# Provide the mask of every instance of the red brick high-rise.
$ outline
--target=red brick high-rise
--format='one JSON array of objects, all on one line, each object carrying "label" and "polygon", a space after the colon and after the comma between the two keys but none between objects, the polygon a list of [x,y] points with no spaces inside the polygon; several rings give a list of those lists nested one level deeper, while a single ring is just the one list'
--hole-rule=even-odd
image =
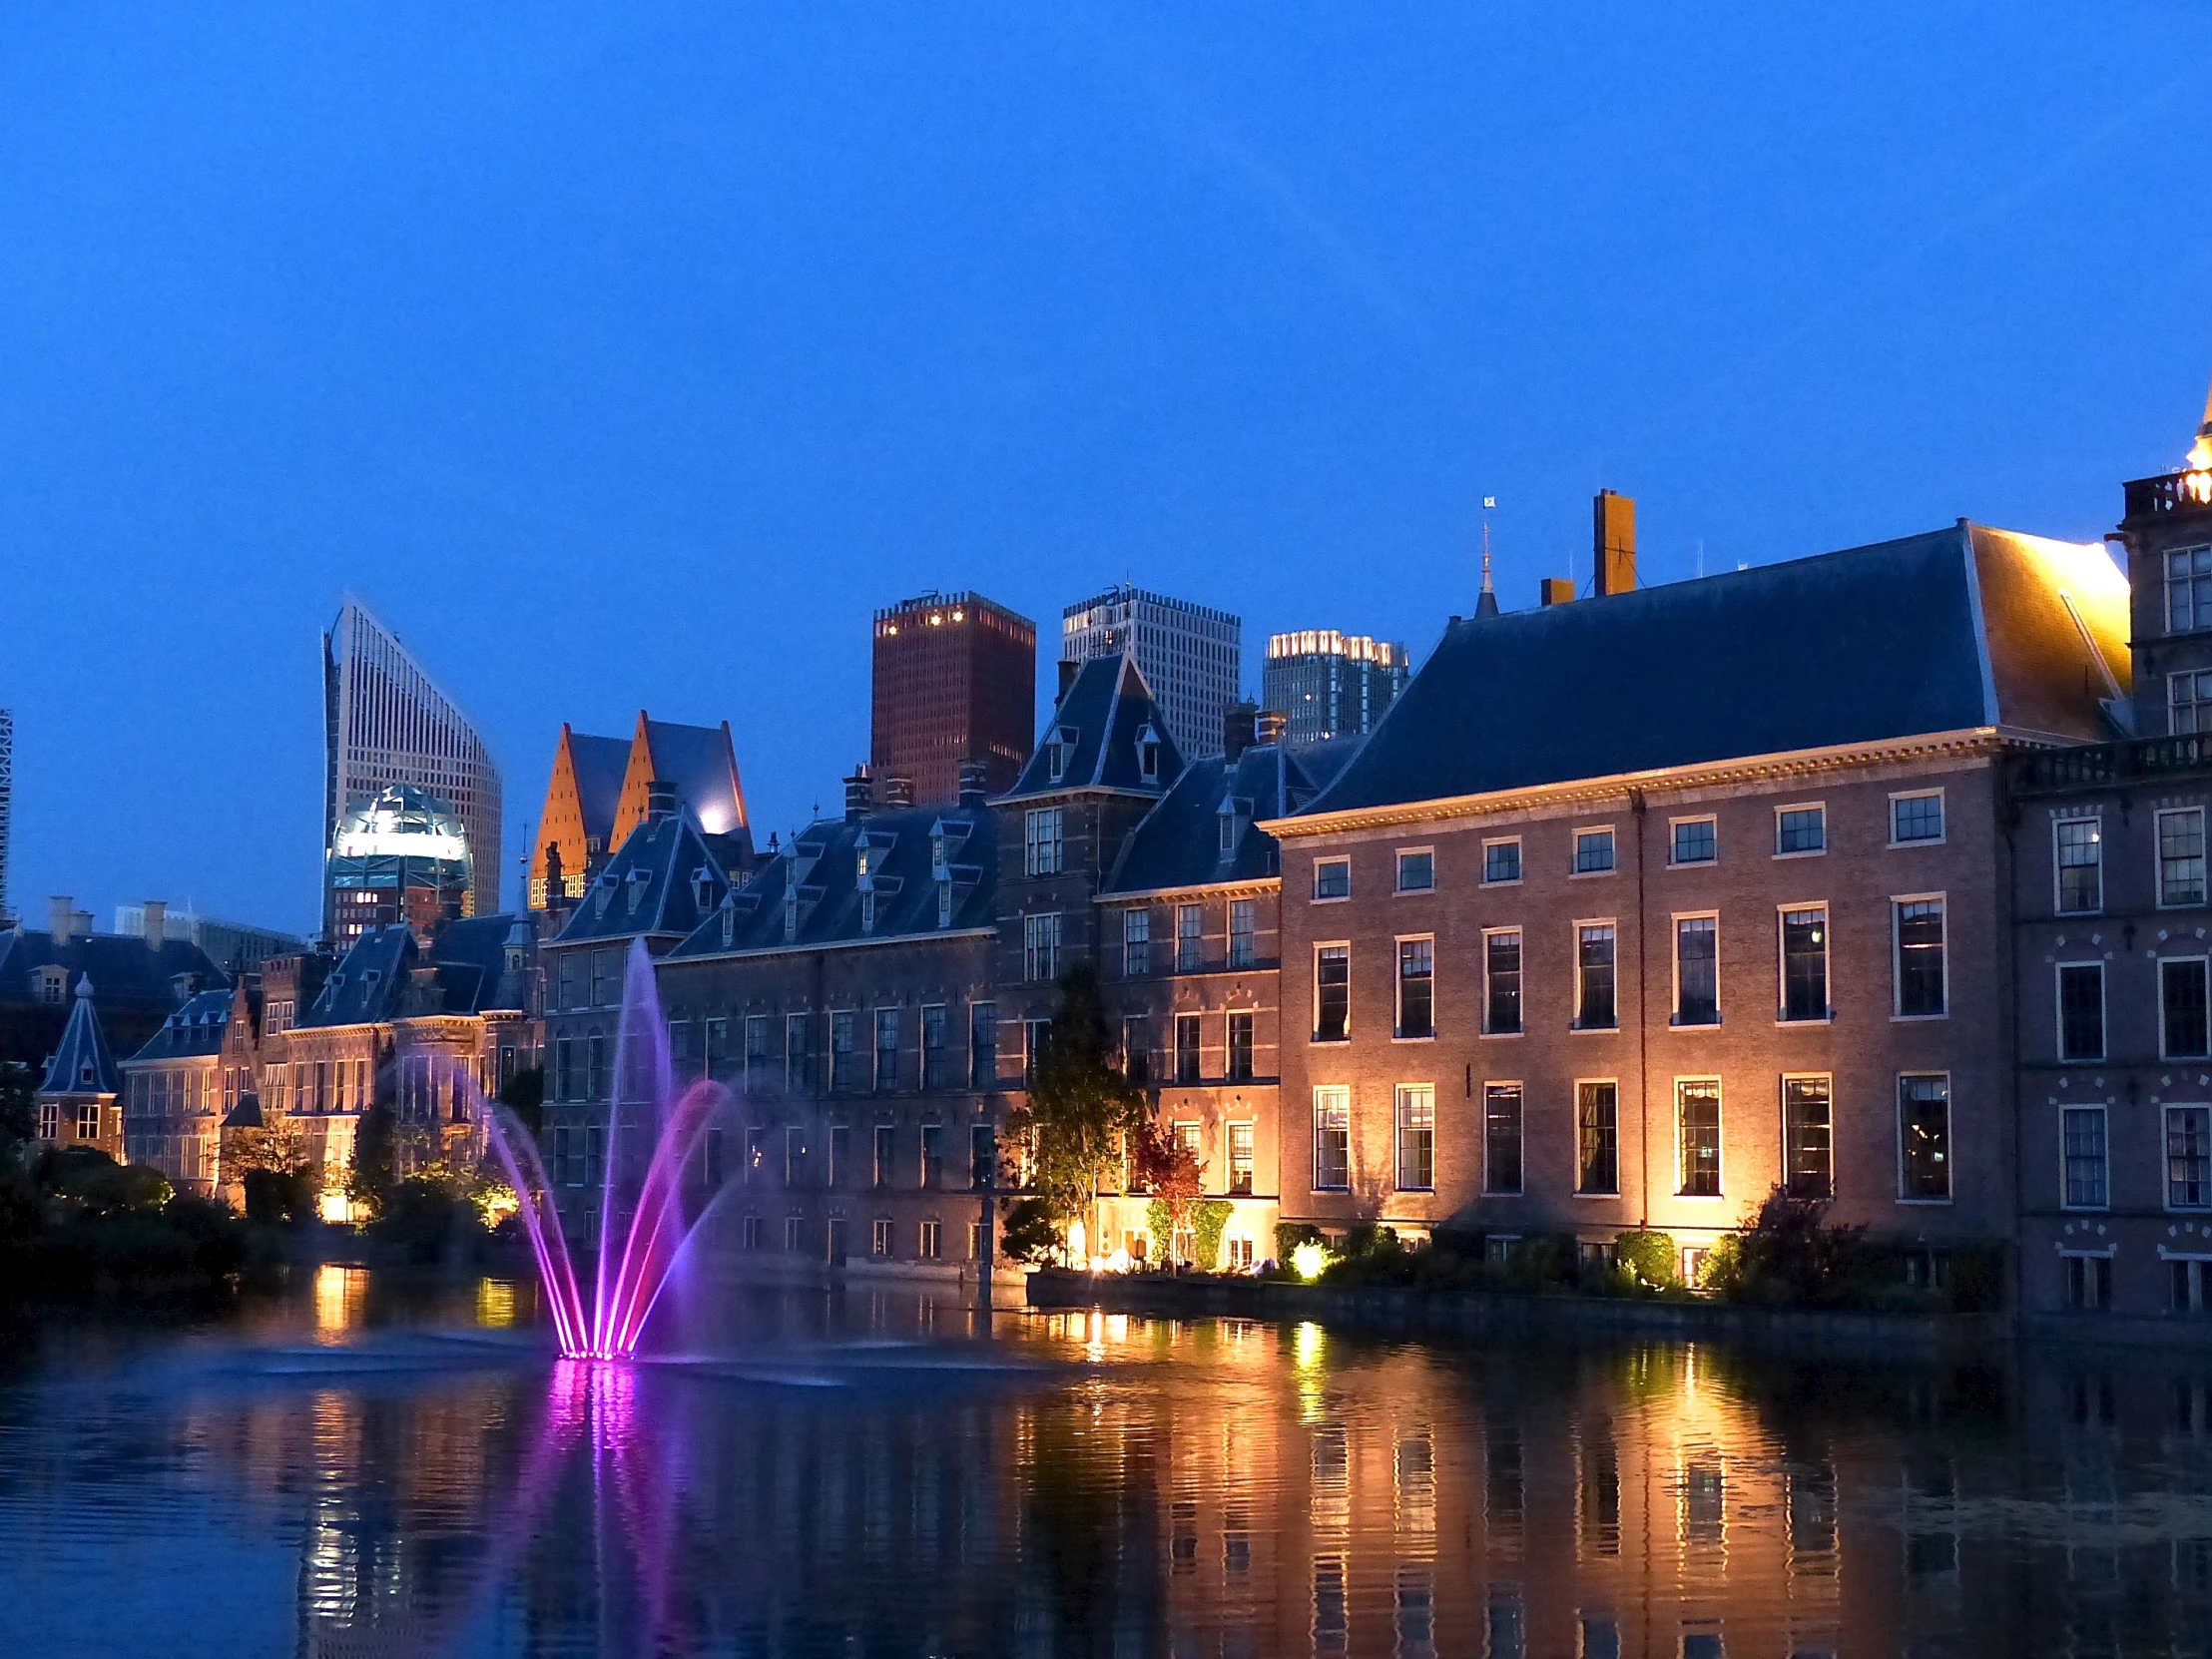
[{"label": "red brick high-rise", "polygon": [[962,763],[975,762],[983,768],[985,789],[994,796],[1012,787],[1032,751],[1035,721],[1035,624],[974,593],[930,594],[880,609],[874,617],[872,680],[871,769],[877,781],[906,780],[915,805],[956,802]]}]

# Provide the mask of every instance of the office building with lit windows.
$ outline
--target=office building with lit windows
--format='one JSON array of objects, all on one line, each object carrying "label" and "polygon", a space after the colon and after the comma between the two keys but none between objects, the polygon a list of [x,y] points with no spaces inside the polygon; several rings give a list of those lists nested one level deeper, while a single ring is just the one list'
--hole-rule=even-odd
[{"label": "office building with lit windows", "polygon": [[1262,707],[1285,715],[1287,739],[1296,744],[1371,732],[1409,679],[1409,657],[1405,646],[1327,630],[1309,630],[1270,636],[1262,677]]},{"label": "office building with lit windows", "polygon": [[973,592],[931,593],[878,610],[873,619],[870,767],[889,798],[917,805],[950,804],[959,798],[964,767],[978,767],[983,788],[994,795],[1010,787],[1029,756],[1035,721],[1035,624]]},{"label": "office building with lit windows", "polygon": [[[326,859],[336,860],[339,832],[389,790],[419,791],[449,811],[458,824],[471,873],[461,899],[463,914],[489,914],[499,910],[502,796],[500,775],[479,735],[397,639],[357,599],[348,599],[323,641],[326,760],[324,815]],[[338,888],[333,878],[325,880],[324,929],[327,937],[338,939]]]},{"label": "office building with lit windows", "polygon": [[1183,755],[1196,760],[1224,754],[1229,711],[1240,699],[1242,619],[1232,614],[1122,584],[1065,609],[1060,653],[1063,667],[1131,654],[1156,704],[1160,720]]},{"label": "office building with lit windows", "polygon": [[0,927],[15,916],[10,903],[9,868],[12,820],[13,748],[14,727],[12,711],[0,707]]}]

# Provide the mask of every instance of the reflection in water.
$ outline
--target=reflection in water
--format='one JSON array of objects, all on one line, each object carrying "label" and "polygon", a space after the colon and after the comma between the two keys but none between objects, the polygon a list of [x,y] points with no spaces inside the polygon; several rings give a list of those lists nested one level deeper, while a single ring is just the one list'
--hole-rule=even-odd
[{"label": "reflection in water", "polygon": [[396,1328],[440,1321],[494,1328],[531,1316],[509,1286],[484,1285],[442,1311],[396,1309],[365,1275],[318,1272],[290,1327],[220,1339],[63,1340],[0,1388],[0,1576],[13,1652],[213,1650],[304,1654],[878,1653],[1272,1655],[1837,1655],[1862,1652],[2202,1654],[2212,1622],[2212,1449],[2205,1364],[2034,1359],[2006,1372],[1782,1364],[1677,1347],[1483,1351],[1377,1343],[1309,1326],[1169,1325],[1090,1315],[1002,1318],[990,1344],[962,1339],[963,1317],[907,1298],[795,1296],[746,1304],[736,1365],[597,1367],[539,1361],[503,1338],[430,1345]]}]

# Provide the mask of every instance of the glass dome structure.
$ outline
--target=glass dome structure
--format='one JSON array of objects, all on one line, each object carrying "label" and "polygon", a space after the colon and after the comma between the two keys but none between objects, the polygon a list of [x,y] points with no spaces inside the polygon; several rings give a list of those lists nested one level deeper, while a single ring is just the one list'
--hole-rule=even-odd
[{"label": "glass dome structure", "polygon": [[371,927],[401,922],[424,929],[464,914],[475,865],[463,820],[439,798],[414,787],[398,786],[383,791],[341,819],[332,842],[326,877],[332,899],[334,940],[343,945]]}]

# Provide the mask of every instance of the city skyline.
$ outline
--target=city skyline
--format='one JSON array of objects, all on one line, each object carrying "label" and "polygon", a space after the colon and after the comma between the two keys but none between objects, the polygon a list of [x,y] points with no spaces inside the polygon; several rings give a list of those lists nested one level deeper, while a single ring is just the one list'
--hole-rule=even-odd
[{"label": "city skyline", "polygon": [[[970,585],[1034,616],[1123,580],[1241,615],[1254,638],[1323,623],[1427,650],[1476,592],[1482,498],[1490,495],[1499,598],[1525,609],[1539,576],[1587,577],[1587,499],[1600,486],[1638,497],[1643,578],[1652,584],[1906,532],[1959,517],[2080,541],[2111,528],[2107,480],[2159,472],[2200,409],[2212,344],[2200,261],[2108,261],[2188,143],[2193,77],[2153,17],[2053,17],[2011,33],[1919,13],[1708,31],[1681,17],[1547,21],[1296,19],[1255,54],[1249,19],[1125,19],[1109,40],[1041,23],[859,21],[864,51],[816,20],[557,19],[533,36],[479,22],[435,63],[390,50],[396,22],[330,19],[304,54],[252,24],[102,43],[58,22],[10,57],[0,128],[44,159],[1,180],[15,489],[0,504],[0,699],[17,717],[12,902],[68,890],[100,910],[158,895],[271,926],[313,927],[320,736],[308,634],[348,585],[367,593],[476,720],[508,775],[510,854],[542,796],[550,730],[623,732],[639,707],[732,724],[757,823],[789,832],[866,750],[866,610],[903,593]],[[484,166],[465,178],[412,135],[422,110],[444,111]],[[388,97],[356,100],[336,63],[379,63]],[[1795,66],[1816,64],[1832,94],[1807,103]],[[609,52],[653,94],[597,76]],[[1975,284],[1936,279],[1971,249]],[[228,646],[188,669],[182,641]]]}]

